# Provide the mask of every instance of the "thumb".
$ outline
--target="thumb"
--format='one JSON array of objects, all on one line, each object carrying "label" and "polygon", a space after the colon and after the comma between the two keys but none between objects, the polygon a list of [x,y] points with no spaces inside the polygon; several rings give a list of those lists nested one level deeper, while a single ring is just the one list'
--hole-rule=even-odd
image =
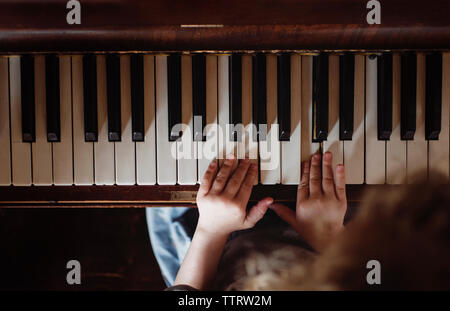
[{"label": "thumb", "polygon": [[277,203],[273,204],[270,208],[282,219],[286,222],[292,227],[295,228],[297,223],[295,211],[284,205]]},{"label": "thumb", "polygon": [[258,221],[262,219],[266,212],[269,206],[273,203],[273,199],[269,197],[262,200],[257,203],[257,205],[253,206],[249,211],[244,222],[244,226],[247,228],[252,228]]}]

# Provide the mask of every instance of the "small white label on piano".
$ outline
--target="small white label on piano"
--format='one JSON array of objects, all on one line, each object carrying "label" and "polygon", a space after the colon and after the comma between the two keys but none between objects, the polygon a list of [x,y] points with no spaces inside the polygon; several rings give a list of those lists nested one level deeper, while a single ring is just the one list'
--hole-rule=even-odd
[{"label": "small white label on piano", "polygon": [[171,201],[186,202],[192,202],[196,200],[197,191],[175,191],[173,192],[171,192]]},{"label": "small white label on piano", "polygon": [[204,25],[196,24],[183,24],[179,26],[182,28],[221,28],[225,26],[222,24],[202,24]]}]

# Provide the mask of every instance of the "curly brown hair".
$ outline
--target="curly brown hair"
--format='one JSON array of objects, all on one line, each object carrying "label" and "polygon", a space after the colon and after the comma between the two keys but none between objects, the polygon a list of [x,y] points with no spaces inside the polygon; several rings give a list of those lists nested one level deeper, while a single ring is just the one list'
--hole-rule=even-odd
[{"label": "curly brown hair", "polygon": [[[290,268],[288,273],[271,277],[269,282],[265,276],[263,289],[257,277],[247,282],[247,289],[286,290],[450,290],[450,185],[427,181],[411,185],[391,188],[367,193],[364,202],[355,218],[350,222],[342,234],[310,265],[297,265]],[[381,267],[381,284],[369,285],[366,279],[369,269],[365,267],[370,260],[377,260]]]}]

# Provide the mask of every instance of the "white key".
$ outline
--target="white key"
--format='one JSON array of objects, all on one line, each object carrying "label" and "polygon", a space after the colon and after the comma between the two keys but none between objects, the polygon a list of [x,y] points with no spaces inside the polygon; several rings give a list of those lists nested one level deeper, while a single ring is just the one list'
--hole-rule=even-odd
[{"label": "white key", "polygon": [[231,127],[229,109],[230,102],[229,85],[229,60],[230,56],[226,55],[219,55],[218,58],[218,124],[219,122],[218,150],[219,164],[221,165],[227,154],[232,154],[237,155],[237,143],[231,140],[230,139]]},{"label": "white key", "polygon": [[33,185],[51,185],[53,181],[52,172],[52,143],[47,142],[46,123],[46,85],[45,56],[39,55],[34,57],[35,65],[35,125],[36,137],[35,142],[32,143],[33,179]]},{"label": "white key", "polygon": [[260,140],[259,144],[260,152],[260,180],[262,184],[276,184],[280,183],[281,177],[281,150],[279,138],[279,130],[277,116],[277,55],[268,55],[266,58],[267,95],[267,136],[265,141]]},{"label": "white key", "polygon": [[335,55],[330,55],[329,58],[329,120],[328,127],[329,131],[327,139],[328,140],[323,142],[323,146],[324,152],[328,151],[332,153],[333,157],[333,168],[335,168],[337,164],[343,164],[344,149],[344,145],[343,141],[340,141],[339,132],[339,82],[340,84],[339,75],[339,56]]},{"label": "white key", "polygon": [[100,185],[113,185],[115,182],[115,159],[114,142],[108,142],[108,127],[107,104],[107,88],[106,65],[106,57],[103,55],[96,56],[97,66],[97,111],[98,133],[98,141],[94,143],[95,167],[95,184]]},{"label": "white key", "polygon": [[291,136],[289,142],[281,141],[281,184],[300,184],[301,162],[301,84],[302,86],[301,77],[302,70],[301,67],[301,56],[293,54],[291,57],[291,110],[290,114],[291,120]]},{"label": "white key", "polygon": [[[248,74],[252,69],[252,65],[249,61],[248,55],[242,55],[241,58],[241,98],[242,134],[242,138],[238,139],[236,153],[238,159],[242,159],[246,157],[246,147],[248,141],[246,135],[245,129],[246,123],[250,122],[252,118],[252,110],[250,105],[249,98],[251,101],[251,91],[252,83],[249,84],[249,79],[251,79],[251,74],[249,77]],[[244,62],[247,60],[246,65]]]},{"label": "white key", "polygon": [[115,157],[116,179],[116,185],[134,185],[136,181],[135,164],[135,144],[132,140],[132,128],[131,105],[131,95],[130,72],[130,59],[129,55],[121,55],[120,60],[121,72],[120,76],[121,86],[121,141],[115,142]]},{"label": "white key", "polygon": [[11,170],[10,147],[10,115],[9,92],[8,60],[8,58],[4,57],[0,57],[0,185],[6,186],[11,184]]},{"label": "white key", "polygon": [[31,148],[31,144],[22,142],[22,122],[21,93],[21,80],[20,57],[13,56],[9,59],[10,65],[10,91],[11,135],[12,184],[18,186],[28,186],[32,184],[32,171]]},{"label": "white key", "polygon": [[161,185],[175,185],[177,181],[176,154],[172,154],[172,150],[176,151],[176,142],[170,142],[168,132],[168,96],[167,73],[167,56],[156,56],[156,117],[157,149],[156,147],[157,155],[157,183]]},{"label": "white key", "polygon": [[401,116],[401,61],[399,53],[393,53],[393,99],[392,132],[390,140],[386,142],[386,180],[387,184],[403,184],[406,180],[406,141],[401,140],[401,122],[400,124]]},{"label": "white key", "polygon": [[156,153],[155,112],[155,69],[154,67],[155,57],[151,55],[144,55],[144,125],[145,133],[144,142],[136,142],[136,167],[137,183],[140,185],[152,185],[156,183]]},{"label": "white key", "polygon": [[301,94],[302,98],[301,119],[301,161],[309,161],[312,155],[320,150],[320,143],[316,143],[312,142],[312,118],[313,96],[312,87],[313,89],[313,60],[312,56],[302,56],[302,85]]},{"label": "white key", "polygon": [[[241,143],[238,146],[238,152],[241,158],[247,156],[253,164],[258,165],[258,141],[254,139],[256,128],[256,126],[253,122],[253,112],[252,89],[252,56],[248,55],[243,55],[242,58],[242,122],[244,130],[244,136]],[[255,179],[254,185],[258,184],[258,179]]]},{"label": "white key", "polygon": [[76,55],[72,57],[72,87],[73,109],[73,134],[74,184],[77,185],[90,185],[94,184],[94,164],[93,143],[89,142],[85,142],[84,136],[84,108],[83,85],[83,67],[82,56]]},{"label": "white key", "polygon": [[355,55],[355,76],[354,105],[354,130],[352,138],[352,141],[344,141],[344,164],[346,167],[346,180],[347,184],[364,184],[364,173],[365,159],[364,155],[365,141],[365,119],[364,115],[365,111],[364,104],[365,106],[365,56],[361,55]]},{"label": "white key", "polygon": [[442,111],[441,131],[438,141],[429,141],[429,167],[430,177],[434,177],[434,173],[442,174],[444,179],[441,182],[448,182],[449,178],[449,117],[450,95],[450,54],[444,52],[443,57],[443,77]]},{"label": "white key", "polygon": [[206,58],[206,142],[197,142],[199,160],[198,161],[198,183],[201,183],[203,176],[212,160],[217,157],[218,147],[218,139],[217,110],[217,91],[218,87],[217,66],[217,56],[213,55],[207,55]]},{"label": "white key", "polygon": [[377,123],[377,59],[371,59],[368,55],[366,58],[366,133],[366,156],[365,160],[366,172],[366,184],[384,184],[385,180],[386,160],[385,162],[386,152],[386,142],[378,140]]},{"label": "white key", "polygon": [[183,55],[181,59],[182,91],[182,123],[183,125],[181,141],[177,142],[178,180],[178,184],[183,185],[189,185],[196,184],[198,179],[197,176],[197,158],[196,160],[197,143],[193,141],[193,122],[192,99],[192,57],[189,55]]},{"label": "white key", "polygon": [[55,185],[73,185],[73,169],[72,134],[72,101],[71,78],[71,56],[59,56],[60,84],[60,111],[61,141],[57,143],[53,143],[53,181]]},{"label": "white key", "polygon": [[414,140],[407,142],[407,183],[413,183],[427,176],[428,162],[428,143],[425,138],[425,83],[426,79],[425,64],[425,55],[422,53],[418,53],[417,58],[417,94],[416,117],[416,130]]}]

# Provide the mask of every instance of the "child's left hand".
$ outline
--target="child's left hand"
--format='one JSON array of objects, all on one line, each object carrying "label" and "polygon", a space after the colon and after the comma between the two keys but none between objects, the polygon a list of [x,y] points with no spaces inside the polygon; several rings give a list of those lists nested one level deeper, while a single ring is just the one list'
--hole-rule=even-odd
[{"label": "child's left hand", "polygon": [[343,165],[337,165],[335,174],[333,167],[333,157],[330,152],[326,152],[323,157],[319,154],[315,154],[310,161],[305,161],[302,166],[302,172],[301,181],[298,188],[296,212],[281,204],[273,204],[271,207],[278,215],[295,229],[316,251],[320,252],[344,229],[344,219],[347,208],[345,170]]},{"label": "child's left hand", "polygon": [[207,171],[204,176],[197,195],[197,205],[200,213],[197,229],[213,234],[227,235],[234,231],[252,228],[265,214],[269,206],[273,202],[273,198],[266,198],[262,200],[248,211],[246,208],[250,197],[254,182],[258,175],[257,166],[253,164],[247,159],[241,160],[238,166],[233,172],[237,159],[231,154],[224,161],[219,171],[215,160],[211,163]]}]

